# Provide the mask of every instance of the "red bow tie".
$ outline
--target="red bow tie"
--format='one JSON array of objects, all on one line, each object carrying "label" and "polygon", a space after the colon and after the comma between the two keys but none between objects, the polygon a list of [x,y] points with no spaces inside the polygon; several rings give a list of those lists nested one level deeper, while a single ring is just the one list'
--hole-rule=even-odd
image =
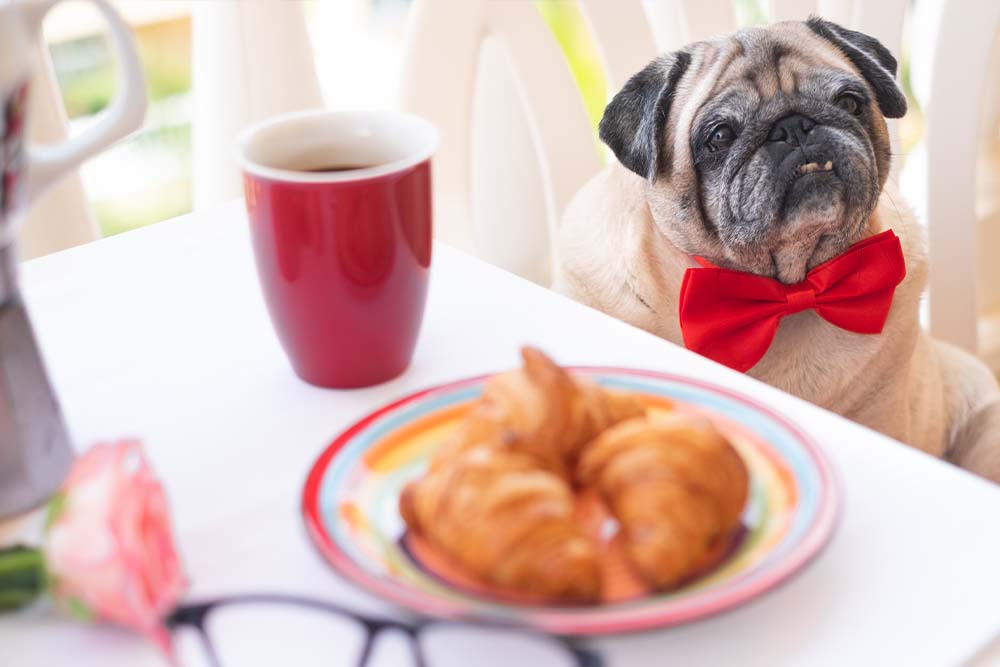
[{"label": "red bow tie", "polygon": [[861,334],[880,334],[889,312],[895,288],[906,277],[905,261],[899,239],[891,229],[853,245],[844,253],[815,268],[799,284],[787,285],[767,277],[719,268],[694,268],[686,270],[681,287],[679,303],[680,324],[686,347],[716,361],[742,372],[750,369],[763,357],[774,339],[781,319],[787,315],[811,309],[827,321],[845,330]]}]

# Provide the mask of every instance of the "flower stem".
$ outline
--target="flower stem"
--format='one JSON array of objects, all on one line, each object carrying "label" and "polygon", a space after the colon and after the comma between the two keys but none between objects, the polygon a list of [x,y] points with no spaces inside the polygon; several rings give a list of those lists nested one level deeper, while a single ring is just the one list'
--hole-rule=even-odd
[{"label": "flower stem", "polygon": [[47,577],[43,555],[39,549],[18,545],[0,549],[0,612],[14,610],[31,602],[45,591],[47,584]]}]

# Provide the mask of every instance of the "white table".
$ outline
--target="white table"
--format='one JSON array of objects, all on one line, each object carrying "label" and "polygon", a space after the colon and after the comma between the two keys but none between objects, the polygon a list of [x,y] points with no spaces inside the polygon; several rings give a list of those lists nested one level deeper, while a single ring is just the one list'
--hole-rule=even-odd
[{"label": "white table", "polygon": [[[1000,634],[1000,488],[442,245],[436,245],[430,301],[413,367],[397,380],[374,388],[352,391],[321,390],[294,377],[271,329],[258,290],[241,202],[233,204],[33,261],[23,271],[25,293],[72,433],[81,447],[103,438],[140,435],[170,495],[182,550],[196,596],[227,592],[275,590],[324,596],[365,609],[388,609],[342,582],[314,553],[298,513],[301,485],[312,460],[343,427],[380,404],[426,385],[515,365],[518,345],[528,341],[552,352],[561,362],[641,367],[685,374],[722,384],[770,403],[813,433],[839,470],[845,499],[841,524],[830,544],[814,564],[779,589],[733,612],[675,629],[597,643],[613,665],[955,665],[971,659]],[[130,666],[163,664],[150,647],[120,630],[84,627],[37,610],[0,619],[0,664],[22,667],[59,665]]]}]

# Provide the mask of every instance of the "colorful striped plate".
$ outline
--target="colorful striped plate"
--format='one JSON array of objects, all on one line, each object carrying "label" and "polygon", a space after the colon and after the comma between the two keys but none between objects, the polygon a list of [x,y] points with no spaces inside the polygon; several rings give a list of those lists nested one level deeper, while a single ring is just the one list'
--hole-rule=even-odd
[{"label": "colorful striped plate", "polygon": [[729,438],[744,459],[751,474],[750,497],[743,516],[744,529],[738,541],[715,568],[677,589],[625,600],[584,606],[542,606],[507,602],[445,582],[414,556],[404,540],[405,526],[397,509],[399,494],[407,482],[421,475],[434,449],[455,426],[468,406],[481,392],[485,377],[473,378],[418,392],[372,413],[345,431],[322,453],[309,474],[303,494],[303,510],[310,533],[323,556],[345,577],[378,595],[421,614],[439,617],[523,625],[552,634],[570,635],[619,633],[674,625],[732,608],[776,586],[813,558],[827,542],[835,525],[839,497],[830,464],[808,437],[794,425],[765,406],[729,390],[685,378],[637,370],[602,368],[577,368],[572,370],[606,386],[638,394],[654,412],[672,403],[676,409],[707,415]]}]

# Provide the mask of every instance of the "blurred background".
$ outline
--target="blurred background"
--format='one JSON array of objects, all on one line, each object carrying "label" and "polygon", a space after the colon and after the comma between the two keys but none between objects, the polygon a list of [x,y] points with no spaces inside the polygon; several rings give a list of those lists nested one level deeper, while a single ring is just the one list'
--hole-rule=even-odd
[{"label": "blurred background", "polygon": [[[596,125],[613,90],[592,30],[576,0],[439,0],[424,2],[421,29],[408,32],[418,14],[411,0],[112,0],[134,30],[147,74],[150,107],[143,130],[82,166],[79,180],[61,186],[33,210],[20,240],[25,258],[149,225],[238,197],[242,193],[233,155],[240,128],[283,111],[324,106],[333,109],[403,107],[430,117],[446,137],[435,159],[435,224],[439,238],[542,285],[550,284],[554,227],[569,197],[610,155],[596,139]],[[682,26],[696,21],[710,32],[769,22],[773,15],[799,16],[805,6],[866,8],[867,17],[902,40],[892,46],[900,61],[899,79],[910,101],[909,113],[899,122],[895,164],[903,194],[929,228],[932,269],[925,318],[933,334],[976,353],[1000,372],[1000,186],[1000,43],[988,22],[975,23],[996,0],[732,0],[733,14],[720,21],[717,2],[641,0],[657,43],[679,46],[685,41]],[[60,4],[45,20],[51,107],[62,97],[71,134],[92,121],[114,93],[114,68],[98,15],[86,2]],[[588,17],[613,31],[622,8],[636,5],[591,2]],[[573,79],[560,91],[537,82],[570,79],[550,67],[560,53]],[[46,139],[56,140],[65,129],[60,120]],[[612,35],[628,52],[630,34]],[[589,122],[593,145],[580,146]],[[488,5],[486,24],[475,12]],[[535,84],[525,81],[526,68],[535,76]]]},{"label": "blurred background", "polygon": [[[174,217],[192,210],[192,4],[178,0],[119,0],[115,3],[134,29],[144,61],[151,103],[144,130],[83,166],[81,175],[102,236],[108,236]],[[394,106],[397,92],[409,0],[314,0],[302,3],[325,103],[336,108],[366,108]],[[107,104],[114,90],[112,59],[102,34],[103,24],[86,2],[57,7],[46,21],[45,34],[71,127],[83,125]],[[577,5],[570,2],[539,1],[535,3],[564,52],[595,128],[609,95],[597,52]],[[903,156],[921,139],[922,118],[909,86],[908,52],[902,54],[902,80],[913,105],[901,128]],[[737,5],[744,24],[766,23],[765,0],[738,0]]]}]

